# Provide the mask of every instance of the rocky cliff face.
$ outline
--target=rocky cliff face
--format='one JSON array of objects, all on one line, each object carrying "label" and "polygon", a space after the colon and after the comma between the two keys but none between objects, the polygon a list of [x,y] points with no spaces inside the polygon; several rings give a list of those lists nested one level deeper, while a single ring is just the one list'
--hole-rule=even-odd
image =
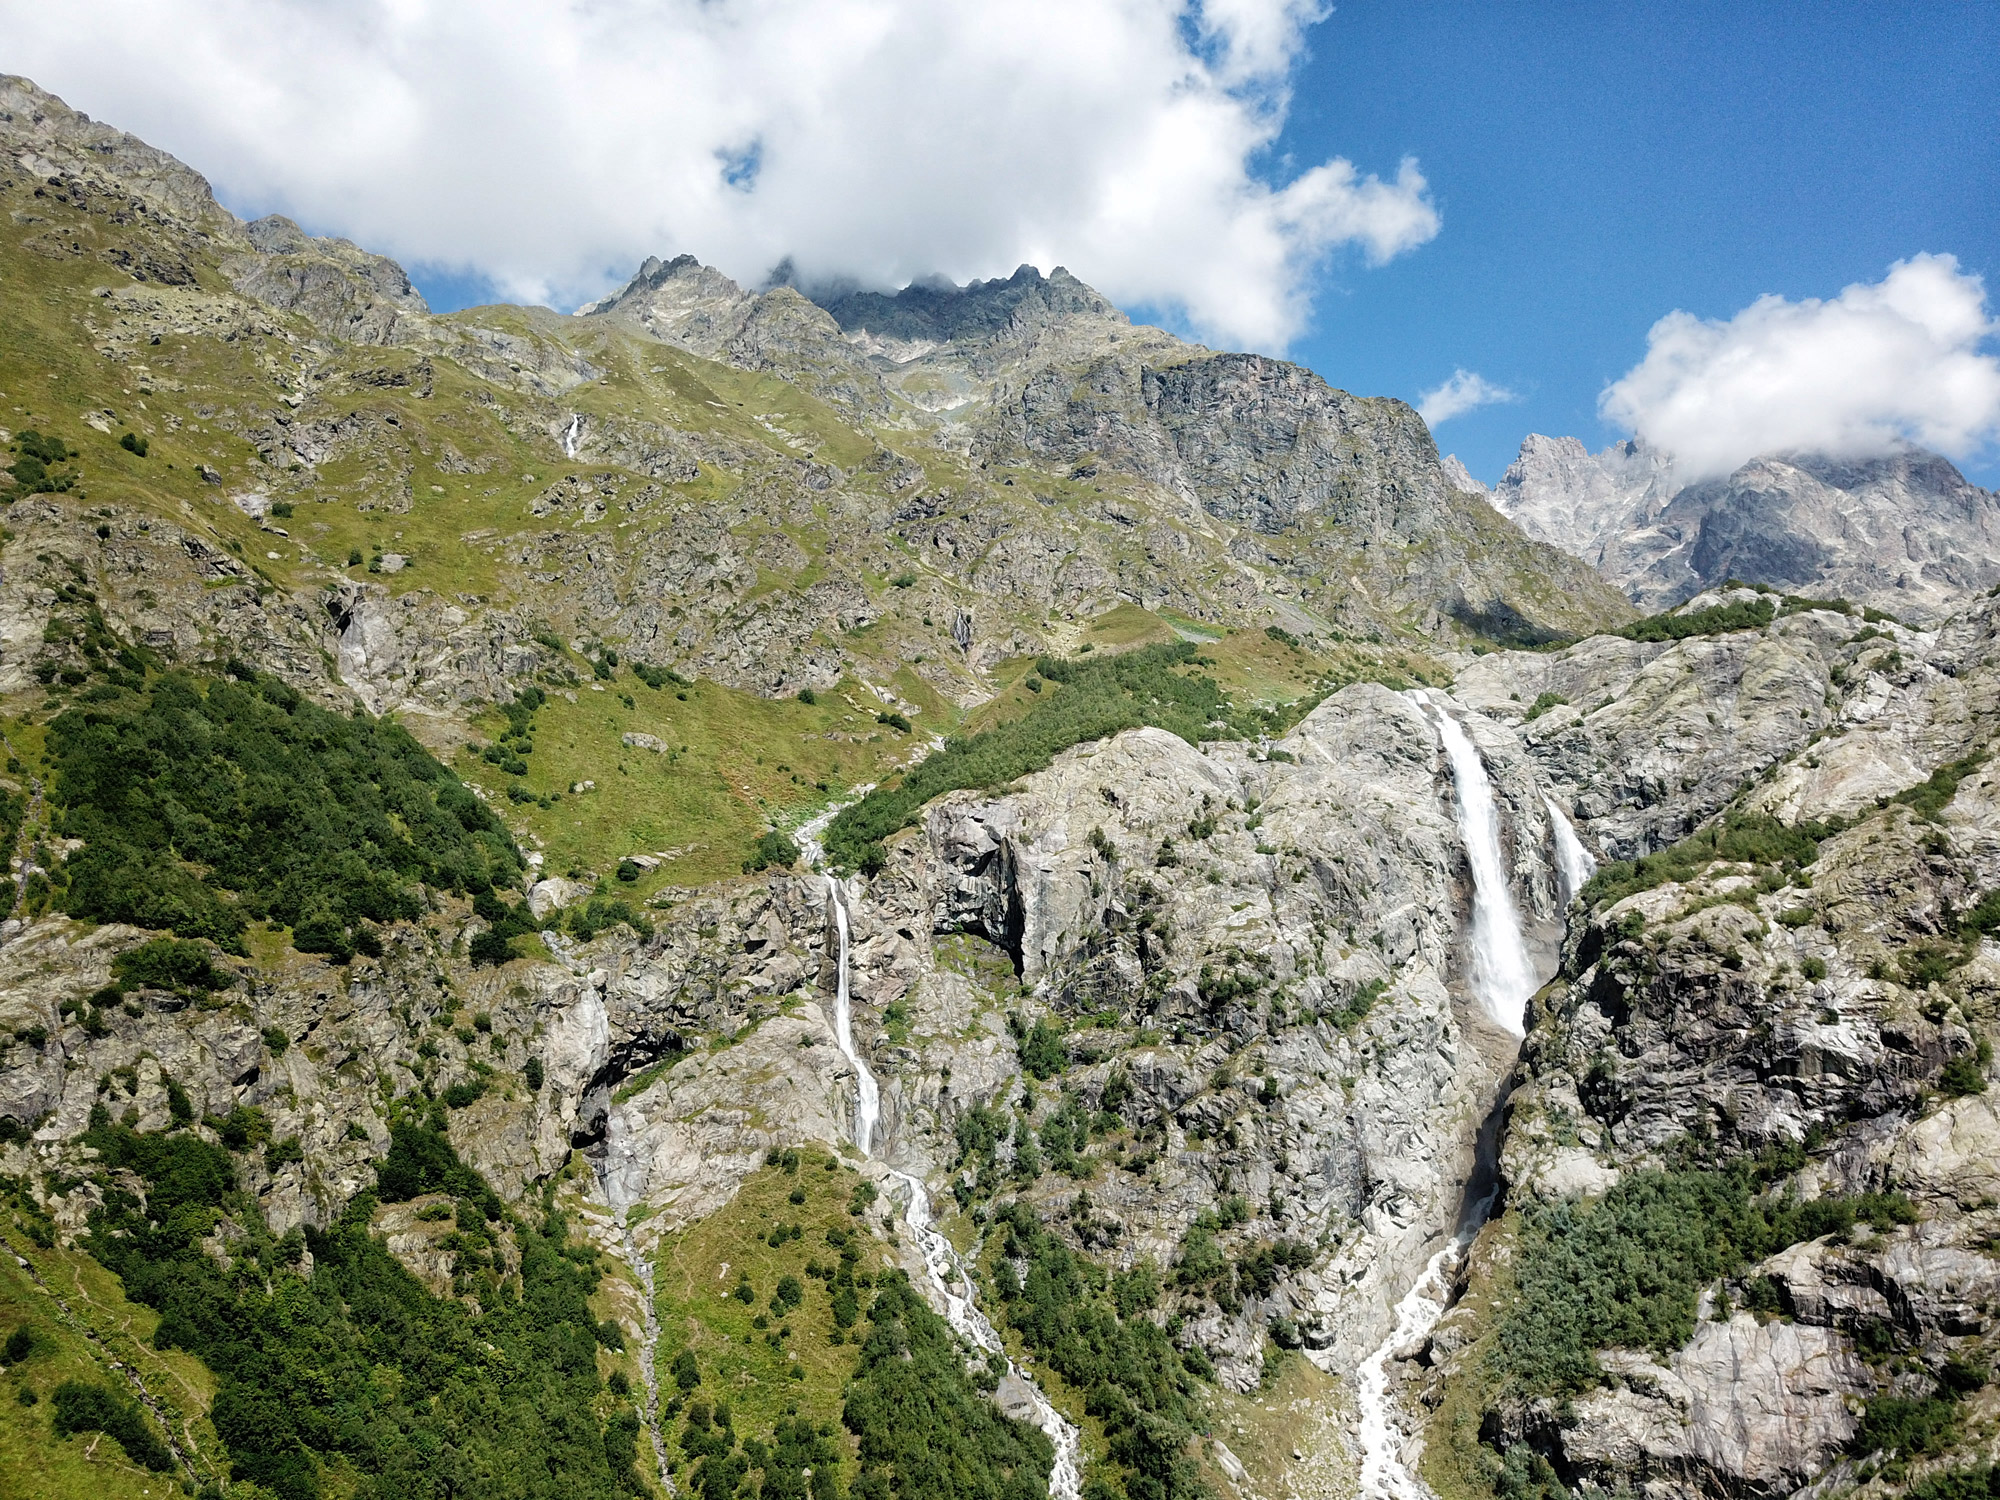
[{"label": "rocky cliff face", "polygon": [[[752,294],[683,256],[573,318],[520,308],[435,318],[393,263],[276,220],[239,225],[183,166],[11,79],[0,87],[8,272],[39,289],[0,344],[6,389],[36,392],[12,420],[76,443],[71,488],[9,491],[0,626],[7,802],[23,819],[0,961],[0,1172],[17,1184],[9,1244],[76,1248],[117,1177],[84,1140],[94,1116],[228,1146],[245,1200],[273,1233],[331,1223],[377,1180],[402,1103],[437,1100],[458,1154],[513,1203],[561,1188],[626,1284],[604,1306],[647,1349],[660,1334],[640,1288],[667,1240],[710,1219],[776,1150],[824,1142],[884,1189],[854,1219],[895,1233],[911,1173],[968,1245],[1016,1198],[1104,1275],[1160,1273],[1154,1320],[1222,1403],[1292,1377],[1272,1352],[1297,1345],[1340,1383],[1378,1352],[1440,1483],[1509,1492],[1520,1475],[1660,1496],[1764,1496],[1888,1474],[1859,1444],[1870,1400],[1919,1396],[1987,1359],[1996,1119],[1983,1091],[2000,964],[1985,916],[2000,878],[2000,605],[1958,598],[1990,553],[1938,541],[1911,577],[1907,624],[1806,607],[1759,627],[1650,643],[1591,633],[1627,612],[1582,564],[1529,541],[1500,512],[1713,608],[1756,597],[1699,588],[1757,553],[1750,485],[1780,485],[1786,527],[1951,499],[1942,536],[1976,537],[1992,502],[1935,467],[1752,466],[1720,489],[1676,490],[1657,456],[1533,440],[1493,508],[1400,403],[1351,396],[1284,362],[1199,349],[1130,322],[1064,271],[885,294],[779,285]],[[554,924],[511,961],[475,961],[492,915],[443,889],[339,965],[260,922],[216,988],[106,987],[149,931],[64,917],[47,895],[73,849],[49,826],[45,726],[166,668],[278,676],[321,703],[397,715],[495,808],[539,865],[535,917],[622,898],[626,920]],[[1797,1240],[1705,1277],[1684,1339],[1586,1351],[1595,1383],[1564,1393],[1502,1386],[1491,1359],[1555,1222],[1652,1173],[1752,1171],[1765,1204],[1873,1195],[1880,1223]],[[1179,638],[1269,732],[1203,743],[1136,728],[931,800],[847,889],[855,1047],[883,1091],[873,1159],[851,1151],[858,1080],[834,1027],[839,945],[826,875],[746,853],[921,756],[931,736],[1021,715],[1049,687],[1024,659]],[[1492,783],[1500,871],[1540,990],[1519,1044],[1478,1003],[1465,808],[1439,743],[1439,713],[1463,727]],[[372,1226],[435,1293],[454,1295],[452,1232],[429,1204],[392,1204]],[[1351,1477],[1351,1451],[1287,1433],[1301,1471],[1196,1445],[1246,1495]],[[1878,599],[1880,535],[1858,522],[1804,589]],[[1397,1304],[1435,1255],[1459,1300],[1435,1328],[1386,1347]],[[1505,1191],[1463,1267],[1448,1246],[1494,1172]],[[1992,1392],[1962,1400],[1936,1465],[1981,1439]],[[1563,868],[1564,821],[1607,872],[1579,901]]]},{"label": "rocky cliff face", "polygon": [[1582,556],[1642,606],[1659,609],[1732,579],[1823,597],[1844,597],[1918,620],[1933,620],[2000,579],[1993,557],[2000,534],[2000,503],[1937,455],[1914,449],[1860,462],[1799,454],[1756,458],[1725,478],[1684,485],[1674,476],[1672,457],[1632,440],[1590,455],[1576,439],[1529,436],[1493,494],[1496,506],[1532,536]]}]

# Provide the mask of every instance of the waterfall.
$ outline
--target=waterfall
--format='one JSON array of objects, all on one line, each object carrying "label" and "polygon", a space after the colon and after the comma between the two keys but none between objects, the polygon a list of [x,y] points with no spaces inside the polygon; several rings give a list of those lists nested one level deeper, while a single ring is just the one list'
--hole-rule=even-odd
[{"label": "waterfall", "polygon": [[837,1045],[854,1069],[857,1083],[853,1132],[853,1140],[864,1156],[872,1155],[872,1146],[880,1110],[880,1095],[878,1083],[868,1066],[860,1057],[853,1040],[849,953],[850,945],[850,922],[845,885],[837,876],[827,875],[826,880],[835,920],[838,943],[835,1025]]},{"label": "waterfall", "polygon": [[1545,795],[1544,800],[1551,818],[1565,905],[1576,897],[1597,869],[1597,861],[1581,843],[1570,821],[1553,798]]},{"label": "waterfall", "polygon": [[[1485,763],[1463,729],[1439,701],[1419,691],[1408,695],[1435,725],[1452,774],[1461,830],[1473,876],[1473,992],[1482,1009],[1515,1037],[1524,1035],[1525,1002],[1537,987],[1502,854],[1497,807]],[[1431,1489],[1406,1466],[1388,1366],[1402,1352],[1420,1346],[1448,1305],[1451,1276],[1492,1207],[1492,1193],[1466,1211],[1455,1235],[1431,1257],[1420,1276],[1395,1307],[1391,1332],[1357,1369],[1356,1392],[1362,1453],[1361,1492],[1364,1500],[1436,1500]],[[1560,842],[1569,825],[1552,806],[1568,882],[1567,856]],[[1575,850],[1581,861],[1589,858],[1578,843]]]},{"label": "waterfall", "polygon": [[560,441],[565,458],[574,458],[580,443],[584,420],[581,414],[572,414]]},{"label": "waterfall", "polygon": [[[1002,1340],[976,1304],[973,1279],[950,1241],[932,1225],[928,1190],[916,1176],[889,1167],[887,1174],[909,1191],[901,1216],[918,1244],[931,1283],[944,1305],[948,1324],[978,1349],[1006,1357]],[[850,979],[850,924],[845,883],[830,874],[825,878],[838,940],[835,1025],[836,1041],[858,1080],[853,1138],[865,1156],[870,1154],[879,1117],[879,1084],[853,1043]],[[1049,1479],[1050,1500],[1079,1500],[1081,1467],[1080,1434],[1052,1405],[1034,1380],[1008,1359],[1008,1372],[1020,1379],[1029,1396],[1038,1427],[1051,1439],[1056,1459]]]},{"label": "waterfall", "polygon": [[1526,1001],[1537,987],[1501,849],[1497,805],[1483,759],[1458,722],[1432,699],[1420,699],[1431,711],[1450,767],[1458,805],[1460,827],[1473,877],[1472,948],[1474,994],[1490,1017],[1515,1036],[1523,1036]]}]

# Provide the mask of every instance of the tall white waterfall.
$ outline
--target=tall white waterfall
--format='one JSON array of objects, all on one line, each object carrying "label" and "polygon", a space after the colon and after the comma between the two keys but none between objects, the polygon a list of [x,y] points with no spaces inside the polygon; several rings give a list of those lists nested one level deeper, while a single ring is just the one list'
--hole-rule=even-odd
[{"label": "tall white waterfall", "polygon": [[[1472,984],[1475,998],[1488,1015],[1516,1036],[1524,1035],[1525,1004],[1536,986],[1518,910],[1512,896],[1500,842],[1498,814],[1490,778],[1476,748],[1445,706],[1425,693],[1410,695],[1437,728],[1453,779],[1461,829],[1473,875]],[[1396,1306],[1389,1336],[1358,1366],[1356,1391],[1362,1452],[1361,1489],[1364,1500],[1436,1500],[1431,1490],[1403,1461],[1404,1442],[1388,1371],[1391,1361],[1419,1347],[1448,1305],[1451,1276],[1491,1207],[1491,1195],[1466,1213],[1454,1237],[1433,1255],[1416,1281]]]},{"label": "tall white waterfall", "polygon": [[1582,844],[1567,816],[1553,798],[1545,796],[1544,800],[1551,818],[1565,905],[1575,898],[1596,871],[1597,861]]},{"label": "tall white waterfall", "polygon": [[1450,767],[1459,810],[1459,821],[1474,881],[1472,922],[1473,990],[1481,1005],[1496,1022],[1516,1036],[1524,1036],[1525,1003],[1537,987],[1501,850],[1499,820],[1492,787],[1482,757],[1456,720],[1433,699],[1427,699]]},{"label": "tall white waterfall", "polygon": [[[949,1324],[979,1350],[1005,1355],[1003,1342],[977,1305],[974,1281],[952,1244],[932,1223],[928,1190],[917,1176],[891,1168],[887,1174],[909,1192],[901,1217],[919,1245],[930,1281],[943,1303]],[[854,1140],[864,1155],[870,1155],[880,1113],[880,1086],[853,1042],[850,978],[850,926],[847,888],[835,875],[825,877],[838,940],[835,1024],[836,1043],[853,1068],[857,1082]],[[1049,1483],[1050,1500],[1079,1500],[1081,1459],[1079,1431],[1057,1412],[1035,1381],[1008,1359],[1009,1373],[1021,1379],[1035,1413],[1036,1425],[1050,1438],[1056,1453]]]},{"label": "tall white waterfall", "polygon": [[581,414],[572,414],[560,440],[565,458],[574,458],[580,443],[584,420]]},{"label": "tall white waterfall", "polygon": [[877,1080],[860,1056],[853,1040],[849,953],[850,945],[850,923],[847,892],[844,884],[837,876],[827,875],[826,880],[835,920],[838,942],[835,1030],[838,1047],[854,1069],[857,1081],[853,1140],[864,1156],[870,1155],[880,1112],[880,1092]]}]

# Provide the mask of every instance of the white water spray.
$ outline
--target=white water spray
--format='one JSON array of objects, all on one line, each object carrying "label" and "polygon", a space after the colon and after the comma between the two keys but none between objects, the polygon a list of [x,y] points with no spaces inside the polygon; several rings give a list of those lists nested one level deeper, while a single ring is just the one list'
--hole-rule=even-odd
[{"label": "white water spray", "polygon": [[1482,757],[1455,719],[1428,697],[1422,700],[1433,716],[1452,775],[1458,805],[1460,826],[1473,876],[1472,981],[1475,995],[1489,1016],[1514,1036],[1523,1036],[1526,1001],[1537,987],[1501,850],[1499,820],[1492,787]]},{"label": "white water spray", "polygon": [[[1516,1037],[1522,1035],[1526,1001],[1536,988],[1522,927],[1502,857],[1496,804],[1484,761],[1460,725],[1440,703],[1421,692],[1410,695],[1437,728],[1451,773],[1474,884],[1472,934],[1474,995],[1483,1010]],[[1421,1346],[1448,1304],[1452,1276],[1492,1206],[1492,1194],[1466,1211],[1456,1235],[1430,1258],[1419,1278],[1395,1307],[1390,1335],[1358,1366],[1357,1401],[1362,1452],[1361,1490],[1364,1500],[1436,1500],[1432,1490],[1406,1466],[1389,1371],[1392,1360]],[[1558,840],[1568,824],[1558,821]]]},{"label": "white water spray", "polygon": [[[972,1278],[949,1240],[932,1225],[928,1191],[916,1176],[891,1168],[887,1173],[909,1191],[901,1217],[918,1243],[931,1283],[945,1306],[948,1323],[978,1349],[1006,1357],[1003,1342],[974,1300]],[[835,1027],[837,1045],[854,1070],[857,1082],[854,1140],[865,1156],[870,1154],[879,1116],[879,1084],[853,1043],[850,979],[850,929],[847,888],[836,876],[826,876],[838,940]],[[1049,1481],[1050,1500],[1079,1500],[1081,1458],[1079,1431],[1058,1413],[1035,1382],[1008,1359],[1008,1371],[1020,1378],[1029,1395],[1038,1427],[1050,1438],[1056,1453]]]},{"label": "white water spray", "polygon": [[1582,844],[1568,818],[1553,798],[1545,796],[1544,800],[1551,818],[1562,884],[1564,905],[1573,900],[1596,871],[1597,861]]},{"label": "white water spray", "polygon": [[565,458],[574,458],[580,443],[584,422],[582,414],[573,413],[560,441]]}]

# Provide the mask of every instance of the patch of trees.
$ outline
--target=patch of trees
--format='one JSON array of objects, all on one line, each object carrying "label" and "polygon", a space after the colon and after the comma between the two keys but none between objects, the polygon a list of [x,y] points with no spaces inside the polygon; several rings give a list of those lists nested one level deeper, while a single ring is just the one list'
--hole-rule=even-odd
[{"label": "patch of trees", "polygon": [[[331,1228],[275,1238],[236,1187],[231,1153],[187,1131],[143,1134],[111,1122],[100,1109],[86,1138],[110,1169],[127,1169],[145,1183],[143,1197],[112,1182],[91,1222],[88,1249],[124,1281],[127,1295],[160,1313],[155,1344],[201,1357],[218,1379],[211,1417],[238,1479],[252,1481],[282,1500],[314,1500],[332,1492],[376,1500],[455,1497],[620,1500],[645,1491],[635,1470],[637,1422],[623,1405],[602,1423],[596,1357],[601,1335],[586,1302],[598,1278],[595,1254],[571,1245],[567,1223],[546,1198],[539,1213],[510,1216],[488,1186],[452,1152],[434,1117],[399,1118],[382,1176],[385,1196],[428,1190],[458,1194],[453,1245],[461,1278],[475,1272],[481,1310],[428,1292],[367,1229],[377,1195],[362,1194]],[[518,1269],[502,1276],[496,1244],[505,1233],[518,1249]],[[203,1245],[227,1221],[226,1265]],[[78,1420],[105,1419],[95,1406],[78,1405]]]},{"label": "patch of trees", "polygon": [[68,910],[80,917],[164,930],[240,952],[247,921],[264,918],[292,928],[295,947],[343,960],[380,943],[373,925],[416,916],[423,888],[481,892],[520,883],[521,857],[500,821],[401,727],[356,711],[345,716],[318,707],[278,680],[249,674],[248,681],[205,679],[178,672],[152,678],[118,701],[70,708],[50,725],[49,742],[61,831],[87,846],[69,859]]},{"label": "patch of trees", "polygon": [[1187,1449],[1200,1421],[1197,1378],[1166,1332],[1145,1314],[1158,1287],[1144,1278],[1113,1278],[1048,1232],[1028,1206],[1017,1202],[995,1212],[995,1229],[1004,1230],[1002,1273],[996,1278],[1008,1321],[1040,1359],[1083,1393],[1087,1411],[1104,1425],[1110,1461],[1086,1489],[1113,1500],[1176,1500],[1205,1493]]},{"label": "patch of trees", "polygon": [[1515,1301],[1498,1324],[1492,1358],[1495,1372],[1505,1385],[1527,1396],[1574,1394],[1599,1382],[1595,1351],[1610,1346],[1675,1351],[1692,1338],[1700,1289],[1790,1245],[1848,1231],[1861,1221],[1882,1227],[1914,1220],[1914,1208],[1898,1193],[1802,1200],[1761,1196],[1758,1170],[1745,1162],[1720,1170],[1677,1168],[1630,1173],[1596,1201],[1531,1202],[1523,1208]]},{"label": "patch of trees", "polygon": [[1044,1433],[1002,1414],[967,1369],[965,1348],[944,1320],[932,1312],[898,1269],[881,1273],[859,1362],[845,1397],[842,1422],[858,1441],[859,1475],[850,1492],[856,1500],[1044,1500],[1054,1451]]}]

